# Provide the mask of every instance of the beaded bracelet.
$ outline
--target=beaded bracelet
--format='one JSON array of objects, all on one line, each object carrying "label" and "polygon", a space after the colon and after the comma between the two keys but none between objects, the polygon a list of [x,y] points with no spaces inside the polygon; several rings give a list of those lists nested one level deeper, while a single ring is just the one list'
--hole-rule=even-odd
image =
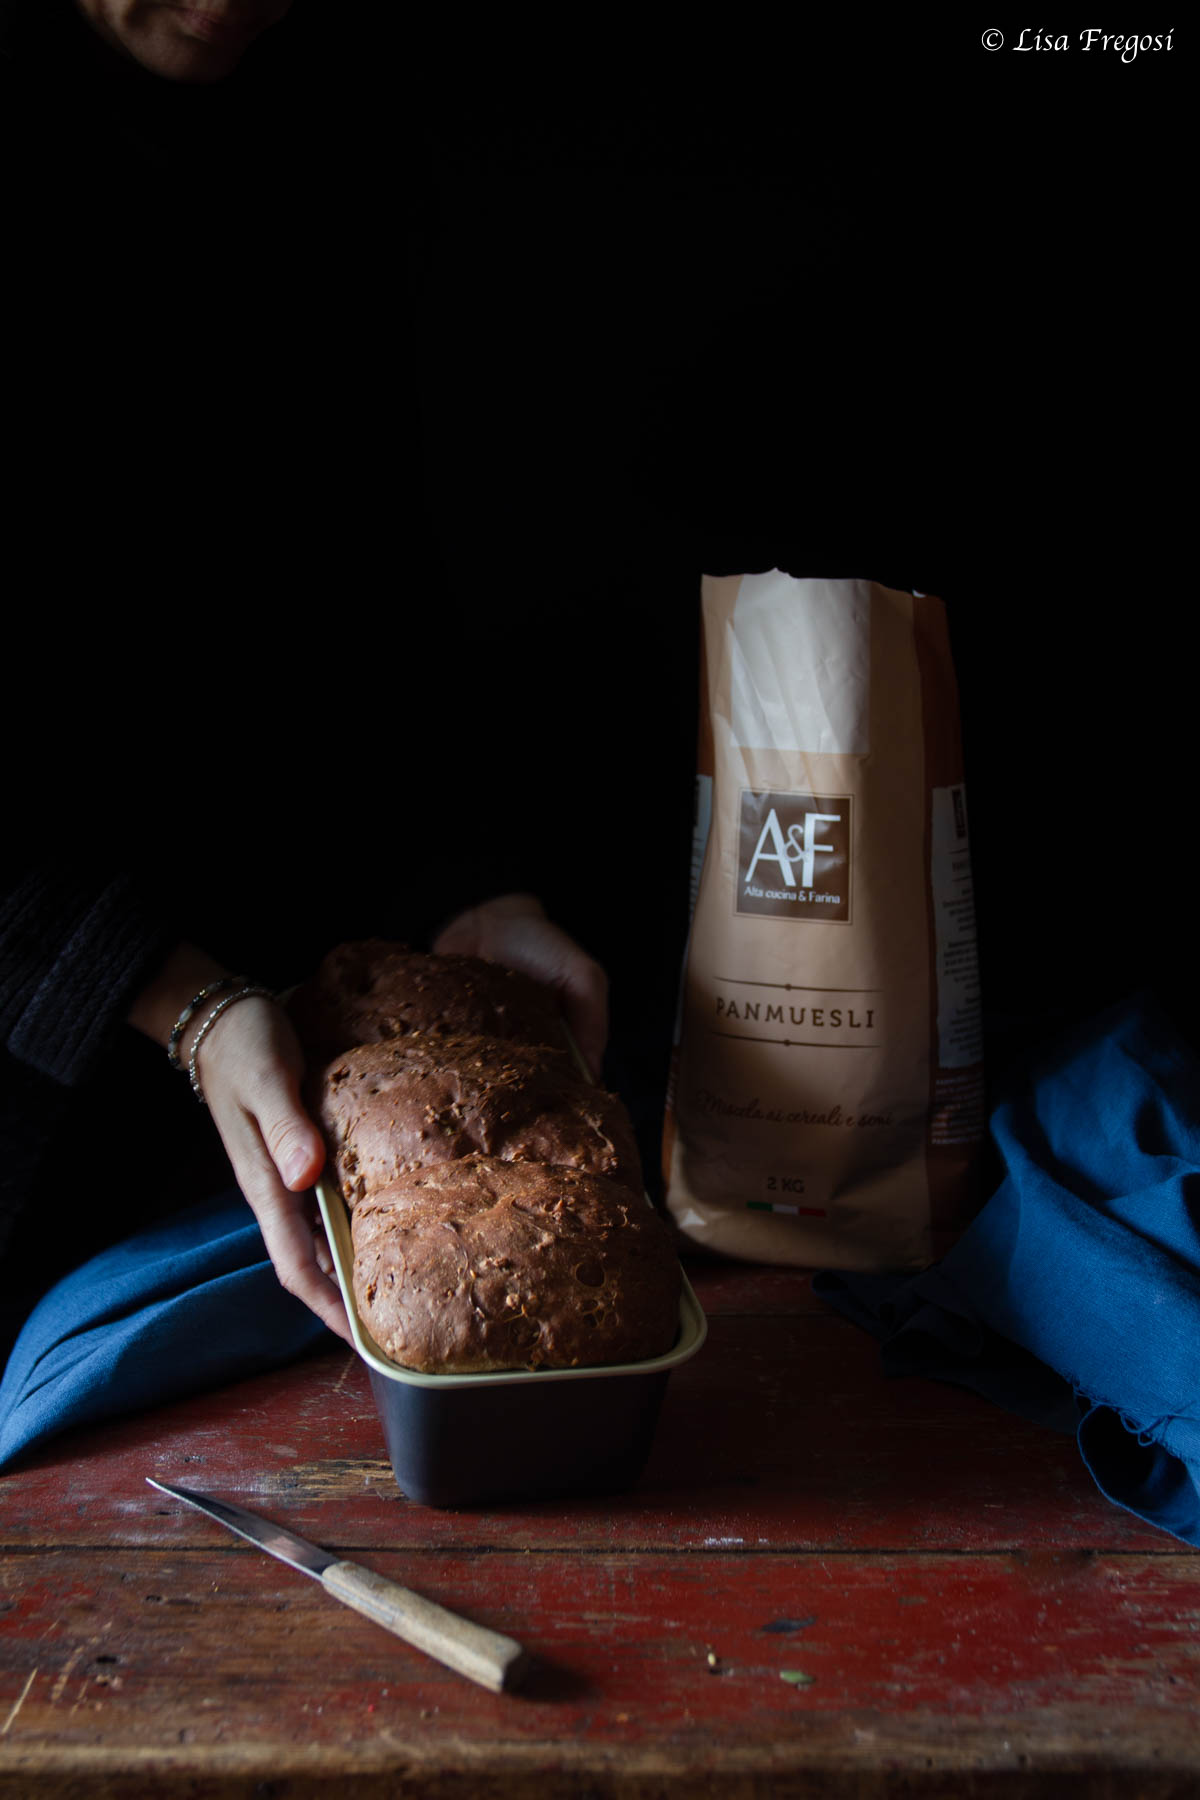
[{"label": "beaded bracelet", "polygon": [[210,981],[197,993],[180,1014],[171,1032],[167,1047],[168,1060],[173,1068],[182,1071],[183,1066],[178,1047],[185,1029],[201,1004],[213,994],[229,987],[244,983],[245,976],[226,975]]},{"label": "beaded bracelet", "polygon": [[188,1072],[192,1088],[201,1103],[207,1105],[197,1073],[197,1057],[201,1043],[215,1023],[229,1007],[248,997],[257,996],[275,999],[273,991],[263,985],[246,983],[222,999],[203,1020],[192,1043],[188,1068]]}]

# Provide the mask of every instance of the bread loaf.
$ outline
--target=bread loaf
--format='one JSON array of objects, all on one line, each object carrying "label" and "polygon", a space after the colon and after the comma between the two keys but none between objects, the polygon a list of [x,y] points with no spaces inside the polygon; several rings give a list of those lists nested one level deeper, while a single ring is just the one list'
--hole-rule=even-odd
[{"label": "bread loaf", "polygon": [[471,1157],[409,1173],[354,1209],[354,1284],[361,1318],[387,1357],[418,1371],[456,1373],[636,1362],[668,1352],[678,1327],[680,1273],[668,1230],[643,1197],[607,1179],[558,1168]]},{"label": "bread loaf", "polygon": [[565,1043],[555,997],[549,989],[518,972],[471,956],[420,954],[399,943],[374,939],[340,945],[325,957],[313,977],[295,990],[288,1005],[297,1033],[314,1063],[321,1063],[354,1046],[382,1042],[418,1032],[434,1031],[450,1035],[477,1034],[562,1047]]},{"label": "bread loaf", "polygon": [[664,1354],[676,1337],[681,1276],[670,1233],[646,1200],[633,1126],[619,1100],[586,1080],[565,1050],[553,995],[524,977],[471,957],[424,956],[380,939],[340,946],[293,998],[292,1013],[308,1050],[328,1053],[307,1086],[352,1223],[355,1297],[359,1315],[385,1354],[405,1367],[436,1374],[635,1362]]},{"label": "bread loaf", "polygon": [[620,1101],[579,1077],[565,1052],[483,1037],[447,1037],[426,1033],[386,1043],[359,1047],[332,1061],[322,1076],[317,1108],[345,1201],[350,1208],[411,1168],[478,1153],[510,1161],[552,1164],[614,1177],[640,1194],[642,1185],[639,1155],[630,1123]]}]

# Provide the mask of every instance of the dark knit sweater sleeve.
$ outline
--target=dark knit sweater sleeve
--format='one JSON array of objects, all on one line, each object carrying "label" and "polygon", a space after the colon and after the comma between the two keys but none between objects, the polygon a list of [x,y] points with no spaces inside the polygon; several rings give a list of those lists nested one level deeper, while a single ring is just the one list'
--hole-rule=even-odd
[{"label": "dark knit sweater sleeve", "polygon": [[60,867],[26,871],[0,894],[0,1037],[13,1057],[68,1087],[85,1081],[126,1016],[133,997],[165,957],[176,937],[132,874],[109,875]]}]

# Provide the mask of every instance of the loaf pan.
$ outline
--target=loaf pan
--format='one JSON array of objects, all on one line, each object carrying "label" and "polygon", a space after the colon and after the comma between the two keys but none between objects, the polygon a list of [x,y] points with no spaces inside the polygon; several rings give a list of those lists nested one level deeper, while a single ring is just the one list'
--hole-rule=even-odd
[{"label": "loaf pan", "polygon": [[664,1355],[639,1363],[578,1368],[457,1375],[433,1375],[404,1370],[386,1357],[358,1317],[353,1297],[353,1251],[349,1218],[339,1190],[326,1179],[317,1185],[318,1201],[358,1354],[367,1366],[398,1488],[412,1501],[436,1507],[464,1507],[485,1503],[624,1491],[636,1482],[648,1456],[670,1371],[696,1353],[706,1336],[706,1320],[683,1272],[679,1329],[674,1347]]}]

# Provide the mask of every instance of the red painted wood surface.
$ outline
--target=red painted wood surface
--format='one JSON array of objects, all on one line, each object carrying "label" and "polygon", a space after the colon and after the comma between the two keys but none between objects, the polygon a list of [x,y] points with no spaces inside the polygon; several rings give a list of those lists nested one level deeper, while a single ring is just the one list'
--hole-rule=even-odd
[{"label": "red painted wood surface", "polygon": [[[288,1369],[64,1440],[0,1483],[0,1794],[217,1794],[328,1795],[353,1778],[355,1795],[994,1794],[1174,1795],[1200,1793],[1200,1555],[1110,1506],[1096,1493],[1072,1443],[945,1385],[883,1379],[874,1343],[816,1302],[801,1274],[703,1267],[692,1274],[711,1321],[706,1348],[673,1376],[645,1478],[623,1497],[444,1512],[416,1506],[397,1494],[363,1368],[340,1347]],[[148,1473],[237,1499],[523,1642],[539,1660],[528,1690],[491,1697],[326,1598],[318,1587],[145,1485]]]}]

